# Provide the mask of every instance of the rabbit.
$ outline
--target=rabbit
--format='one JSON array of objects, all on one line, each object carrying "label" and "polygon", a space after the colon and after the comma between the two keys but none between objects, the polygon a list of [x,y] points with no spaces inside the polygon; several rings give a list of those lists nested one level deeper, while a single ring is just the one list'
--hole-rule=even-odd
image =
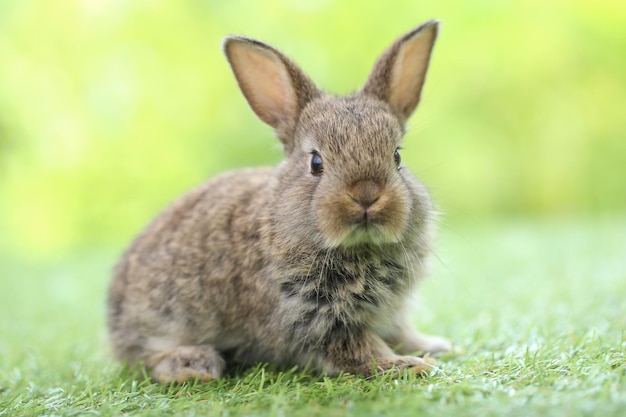
[{"label": "rabbit", "polygon": [[223,173],[187,193],[162,212],[133,242],[117,264],[109,290],[107,320],[113,354],[127,364],[145,367],[155,382],[167,383],[220,378],[230,363],[270,363],[280,367],[299,367],[332,376],[347,373],[369,377],[406,370],[421,373],[431,369],[430,360],[415,354],[446,352],[452,347],[446,339],[419,334],[410,327],[407,312],[416,285],[427,272],[426,263],[434,233],[435,209],[427,190],[401,162],[400,149],[406,122],[418,104],[440,22],[431,20],[400,37],[380,56],[362,89],[347,96],[334,96],[320,90],[294,62],[270,45],[242,36],[227,36],[221,45],[241,91],[255,114],[274,129],[283,146],[286,159],[274,168],[249,168]]}]

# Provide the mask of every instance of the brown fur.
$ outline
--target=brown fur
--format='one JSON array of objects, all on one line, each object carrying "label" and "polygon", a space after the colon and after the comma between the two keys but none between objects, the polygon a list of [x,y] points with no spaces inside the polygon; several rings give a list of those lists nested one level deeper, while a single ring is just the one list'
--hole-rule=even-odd
[{"label": "brown fur", "polygon": [[[429,364],[410,353],[446,351],[450,346],[445,340],[418,334],[409,327],[404,314],[408,299],[423,274],[432,234],[433,207],[426,189],[393,156],[404,134],[404,122],[418,103],[438,23],[430,21],[400,38],[380,57],[363,91],[341,98],[321,92],[297,66],[278,51],[262,43],[242,37],[227,37],[223,48],[245,97],[260,118],[275,128],[285,148],[286,160],[274,169],[250,169],[225,173],[186,194],[163,212],[138,236],[119,262],[110,288],[108,323],[115,356],[130,363],[144,363],[156,381],[167,382],[196,378],[204,380],[220,377],[229,359],[250,362],[265,361],[287,366],[311,366],[332,374],[346,372],[369,375],[394,369],[424,370]],[[310,165],[313,152],[323,159],[323,173],[312,173]]]}]

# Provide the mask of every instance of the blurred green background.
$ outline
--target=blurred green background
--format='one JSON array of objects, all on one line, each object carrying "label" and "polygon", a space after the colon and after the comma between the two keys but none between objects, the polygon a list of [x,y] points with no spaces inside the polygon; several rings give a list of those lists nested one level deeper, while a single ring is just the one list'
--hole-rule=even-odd
[{"label": "blurred green background", "polygon": [[227,1],[1,0],[0,5],[0,251],[7,255],[36,259],[64,256],[84,248],[107,247],[120,248],[169,201],[213,174],[234,167],[275,164],[282,156],[271,129],[256,119],[239,92],[220,49],[221,37],[235,32],[271,43],[291,56],[326,90],[343,94],[361,87],[376,57],[394,38],[431,17],[443,20],[421,106],[411,120],[403,157],[417,176],[430,186],[447,223],[473,222],[515,217],[618,217],[626,213],[626,2],[614,0],[474,0],[393,0],[373,2],[315,0]]}]

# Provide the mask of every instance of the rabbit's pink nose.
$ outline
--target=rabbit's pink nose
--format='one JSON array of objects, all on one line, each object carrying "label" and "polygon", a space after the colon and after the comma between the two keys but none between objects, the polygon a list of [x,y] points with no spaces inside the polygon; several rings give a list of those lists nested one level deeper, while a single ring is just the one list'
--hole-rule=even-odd
[{"label": "rabbit's pink nose", "polygon": [[382,187],[373,181],[369,180],[356,181],[349,189],[348,194],[352,200],[365,210],[369,209],[374,204],[381,198]]}]

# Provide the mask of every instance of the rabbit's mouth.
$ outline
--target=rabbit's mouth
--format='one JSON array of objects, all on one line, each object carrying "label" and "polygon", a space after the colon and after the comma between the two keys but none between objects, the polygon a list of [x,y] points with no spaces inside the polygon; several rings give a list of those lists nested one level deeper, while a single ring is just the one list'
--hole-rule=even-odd
[{"label": "rabbit's mouth", "polygon": [[332,248],[363,246],[375,246],[395,244],[401,241],[406,230],[409,212],[408,205],[404,200],[402,195],[387,190],[366,201],[361,194],[358,199],[353,195],[345,194],[342,203],[337,205],[335,199],[323,200],[320,205],[320,226],[327,247]]}]

